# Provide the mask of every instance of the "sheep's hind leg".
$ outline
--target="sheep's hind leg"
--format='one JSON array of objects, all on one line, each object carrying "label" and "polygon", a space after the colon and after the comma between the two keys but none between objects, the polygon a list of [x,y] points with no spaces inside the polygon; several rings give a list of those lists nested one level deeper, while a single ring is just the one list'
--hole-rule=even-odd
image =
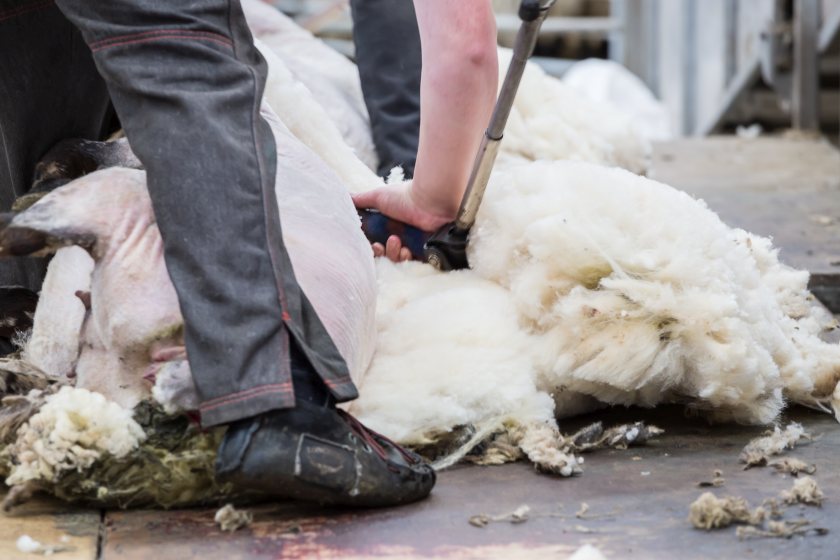
[{"label": "sheep's hind leg", "polygon": [[520,432],[518,445],[535,467],[542,472],[568,477],[582,472],[583,459],[577,457],[564,444],[564,440],[557,427],[553,422],[533,422],[519,428]]}]

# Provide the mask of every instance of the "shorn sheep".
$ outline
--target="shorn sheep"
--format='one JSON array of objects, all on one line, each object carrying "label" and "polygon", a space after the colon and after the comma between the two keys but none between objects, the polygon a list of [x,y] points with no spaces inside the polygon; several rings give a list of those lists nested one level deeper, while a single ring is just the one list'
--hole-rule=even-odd
[{"label": "shorn sheep", "polygon": [[[808,273],[782,265],[769,240],[725,225],[703,202],[643,176],[651,148],[634,133],[630,120],[609,107],[594,106],[533,66],[529,68],[469,246],[470,270],[442,274],[421,263],[375,262],[360,232],[348,193],[382,185],[370,169],[375,163],[353,64],[334,54],[319,71],[294,52],[326,47],[288,20],[257,2],[245,2],[270,67],[264,111],[278,139],[278,196],[285,237],[300,280],[350,365],[362,397],[348,406],[365,424],[402,443],[435,450],[441,466],[451,464],[482,442],[487,464],[526,456],[542,470],[568,476],[581,471],[576,442],[561,435],[556,419],[612,404],[651,406],[679,402],[717,420],[771,424],[788,401],[836,411],[835,389],[840,378],[840,346],[822,342],[818,335],[832,320],[807,291]],[[4,385],[26,395],[8,395],[0,416],[1,470],[16,487],[12,502],[37,487],[67,498],[170,506],[203,501],[227,492],[209,482],[200,487],[184,471],[209,481],[215,439],[176,422],[197,403],[180,332],[180,315],[166,271],[142,171],[114,168],[92,173],[50,193],[14,219],[9,227],[46,232],[49,243],[41,252],[59,250],[50,268],[30,341],[19,359],[4,361]],[[637,425],[618,435],[623,442],[641,441],[656,431]],[[114,474],[138,468],[145,464],[145,485]],[[119,215],[95,210],[104,197],[125,210]],[[319,98],[310,88],[332,83],[331,101]],[[156,488],[181,487],[181,499],[167,500]],[[178,445],[161,446],[162,434],[179,434]],[[76,293],[90,292],[89,310]],[[93,482],[78,486],[78,475]],[[144,237],[130,235],[143,226]]]}]

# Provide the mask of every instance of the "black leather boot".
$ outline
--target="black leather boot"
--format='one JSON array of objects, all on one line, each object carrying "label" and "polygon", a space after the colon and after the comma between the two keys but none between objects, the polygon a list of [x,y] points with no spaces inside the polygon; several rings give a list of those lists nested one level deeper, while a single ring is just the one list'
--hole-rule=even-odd
[{"label": "black leather boot", "polygon": [[217,478],[222,482],[230,482],[239,488],[257,491],[273,497],[317,502],[326,505],[381,507],[405,504],[427,497],[435,483],[436,476],[432,468],[418,456],[365,427],[349,414],[331,407],[318,406],[303,400],[295,408],[271,412],[231,424],[220,447],[216,463]]},{"label": "black leather boot", "polygon": [[297,403],[295,408],[270,412],[230,424],[217,454],[216,471],[219,482],[230,482],[244,490],[252,490],[272,497],[311,501],[329,505],[380,507],[405,504],[427,497],[436,481],[435,471],[417,455],[367,428],[349,414],[335,408],[335,401],[293,340],[290,346],[292,379]]}]

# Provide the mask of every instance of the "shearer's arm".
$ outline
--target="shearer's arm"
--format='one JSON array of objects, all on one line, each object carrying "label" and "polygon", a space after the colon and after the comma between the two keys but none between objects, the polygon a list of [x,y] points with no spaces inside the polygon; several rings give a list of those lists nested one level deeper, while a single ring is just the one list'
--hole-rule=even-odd
[{"label": "shearer's arm", "polygon": [[[496,95],[498,78],[495,20],[489,0],[414,0],[422,46],[421,113],[419,148],[413,181],[387,187],[354,196],[354,201],[359,208],[374,208],[393,218],[430,231],[454,219],[466,186],[473,161],[492,110]],[[407,258],[407,251],[401,249],[398,238],[391,237],[387,248],[373,247],[377,254],[385,254],[394,260]]]}]

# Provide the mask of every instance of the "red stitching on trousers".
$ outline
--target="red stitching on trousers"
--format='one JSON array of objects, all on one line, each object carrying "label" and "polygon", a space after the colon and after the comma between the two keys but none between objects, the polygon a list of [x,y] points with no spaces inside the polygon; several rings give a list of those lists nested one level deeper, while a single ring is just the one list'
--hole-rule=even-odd
[{"label": "red stitching on trousers", "polygon": [[116,41],[129,40],[155,36],[156,35],[178,33],[178,34],[191,35],[217,39],[231,44],[233,43],[225,36],[214,32],[187,30],[187,29],[168,28],[170,29],[159,29],[111,37],[90,43],[90,48],[97,48]]},{"label": "red stitching on trousers", "polygon": [[289,394],[290,390],[267,390],[248,395],[243,396],[208,406],[202,405],[200,408],[200,412],[206,412],[221,407],[221,406],[233,404],[267,394],[275,393],[284,394]]},{"label": "red stitching on trousers", "polygon": [[21,15],[47,7],[53,4],[53,0],[48,0],[40,2],[27,6],[21,6],[0,13],[0,21],[4,21]]},{"label": "red stitching on trousers", "polygon": [[211,404],[219,401],[223,401],[229,398],[239,395],[245,395],[262,391],[268,388],[282,388],[289,387],[293,384],[290,382],[284,382],[282,383],[263,385],[242,391],[207,400],[205,404]]},{"label": "red stitching on trousers", "polygon": [[329,386],[334,386],[347,384],[352,382],[352,380],[348,378],[342,378],[338,380],[326,379],[325,378],[324,383]]},{"label": "red stitching on trousers", "polygon": [[221,36],[196,32],[189,33],[184,31],[172,30],[173,31],[158,32],[153,35],[150,34],[146,37],[119,41],[115,43],[113,38],[105,42],[101,41],[91,45],[91,52],[97,52],[114,47],[149,42],[166,39],[183,39],[187,40],[208,41],[215,43],[228,48],[232,48],[232,42]]},{"label": "red stitching on trousers", "polygon": [[269,390],[240,397],[223,402],[208,406],[202,405],[200,408],[200,412],[204,413],[218,408],[222,406],[229,405],[248,400],[267,394],[275,393],[282,394],[288,394],[291,392],[287,390],[279,391],[281,390]]},{"label": "red stitching on trousers", "polygon": [[281,384],[266,385],[231,395],[210,400],[207,404],[202,404],[199,410],[206,411],[211,410],[221,406],[238,402],[262,395],[268,393],[287,393],[291,392],[291,383],[285,383]]}]

